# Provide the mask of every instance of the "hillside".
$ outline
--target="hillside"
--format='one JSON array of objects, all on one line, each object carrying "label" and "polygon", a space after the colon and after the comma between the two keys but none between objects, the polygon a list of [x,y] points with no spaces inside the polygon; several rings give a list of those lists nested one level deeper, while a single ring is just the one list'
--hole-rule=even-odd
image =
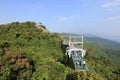
[{"label": "hillside", "polygon": [[[101,38],[97,37],[85,37],[85,42],[84,46],[87,50],[88,52],[86,58],[88,61],[90,68],[95,70],[98,74],[99,73],[105,77],[106,77],[107,80],[112,80],[110,79],[116,80],[120,80],[120,75],[119,77],[120,71],[120,61],[119,63],[120,59],[120,43],[114,41]],[[91,53],[92,55],[89,54]]]},{"label": "hillside", "polygon": [[35,22],[25,22],[21,23],[17,22],[15,22],[8,24],[4,25],[0,25],[0,80],[9,80],[7,79],[14,80],[30,80],[28,79],[35,80],[43,80],[48,79],[52,80],[55,79],[59,79],[64,80],[66,76],[68,69],[70,72],[69,68],[66,68],[61,62],[63,59],[63,55],[61,47],[61,38],[56,34],[52,34],[46,30],[45,26],[41,25],[42,28],[37,27]]},{"label": "hillside", "polygon": [[[110,42],[106,41],[105,43],[101,42],[101,40],[97,42],[98,41],[93,38],[85,38],[85,42],[84,47],[87,51],[87,54],[85,58],[87,62],[89,67],[89,71],[76,71],[69,66],[73,63],[66,63],[66,57],[64,54],[64,50],[62,44],[62,39],[59,34],[55,33],[51,33],[47,30],[45,26],[41,24],[39,25],[38,25],[34,22],[25,22],[21,23],[17,22],[13,22],[13,23],[6,24],[4,25],[0,25],[0,80],[99,80],[111,80],[111,79],[115,80],[119,80],[120,78],[119,74],[120,74],[119,60],[120,56],[119,55],[120,51],[118,46],[117,44],[117,48],[114,46],[110,47],[108,46],[112,45],[110,40]],[[106,45],[105,44],[106,42],[111,43]]]},{"label": "hillside", "polygon": [[[111,40],[105,39],[98,37],[85,37],[85,44],[88,45],[90,45],[88,46],[95,49],[93,50],[99,51],[101,48],[101,51],[104,51],[104,53],[99,53],[99,55],[100,55],[107,58],[108,57],[111,61],[113,64],[114,65],[116,66],[117,64],[117,67],[120,67],[120,61],[119,63],[120,59],[120,43],[118,42],[113,41]],[[93,46],[90,46],[91,45]]]}]

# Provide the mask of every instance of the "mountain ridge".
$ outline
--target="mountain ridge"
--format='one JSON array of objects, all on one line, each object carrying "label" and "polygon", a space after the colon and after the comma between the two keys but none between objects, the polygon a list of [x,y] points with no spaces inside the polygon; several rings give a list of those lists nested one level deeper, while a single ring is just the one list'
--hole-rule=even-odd
[{"label": "mountain ridge", "polygon": [[99,37],[90,37],[86,36],[84,37],[86,41],[87,40],[89,42],[102,43],[103,45],[110,46],[116,48],[120,48],[120,42],[114,41],[112,40]]}]

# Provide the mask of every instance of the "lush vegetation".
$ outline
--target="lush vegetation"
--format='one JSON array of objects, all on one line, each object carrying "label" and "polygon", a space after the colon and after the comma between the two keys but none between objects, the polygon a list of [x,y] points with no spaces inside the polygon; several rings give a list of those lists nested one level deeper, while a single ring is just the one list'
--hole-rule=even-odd
[{"label": "lush vegetation", "polygon": [[31,79],[34,80],[51,79],[49,80],[57,79],[61,79],[61,80],[65,79],[67,72],[68,70],[69,72],[69,68],[66,68],[61,62],[63,59],[63,55],[61,47],[61,38],[55,33],[56,34],[52,34],[48,32],[44,32],[40,29],[36,27],[34,22],[27,22],[23,23],[16,22],[9,24],[0,26],[0,80],[10,79],[13,80],[17,79],[19,80],[24,79],[22,80],[27,80]]},{"label": "lush vegetation", "polygon": [[25,22],[21,23],[17,22],[15,22],[8,24],[4,25],[0,25],[0,80],[119,80],[120,78],[120,67],[119,63],[120,53],[120,47],[117,48],[113,46],[114,47],[108,47],[108,45],[104,45],[100,43],[95,43],[95,41],[91,42],[87,37],[84,45],[87,51],[87,54],[85,58],[87,62],[89,67],[89,71],[84,71],[78,72],[80,71],[75,71],[71,68],[68,66],[73,63],[67,63],[66,61],[66,57],[64,53],[65,46],[62,46],[62,38],[56,33],[44,32],[45,26],[40,26],[44,28],[39,29],[35,24],[34,22]]}]

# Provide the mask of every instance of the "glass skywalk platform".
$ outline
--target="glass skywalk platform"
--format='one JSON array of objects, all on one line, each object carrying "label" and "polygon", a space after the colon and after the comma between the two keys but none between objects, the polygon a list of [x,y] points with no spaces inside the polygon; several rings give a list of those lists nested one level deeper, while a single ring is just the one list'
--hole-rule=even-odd
[{"label": "glass skywalk platform", "polygon": [[74,69],[77,70],[81,71],[88,70],[89,70],[85,60],[84,59],[85,53],[86,55],[86,50],[83,49],[83,36],[82,35],[80,36],[70,36],[66,35],[68,36],[62,36],[64,40],[63,43],[63,45],[67,45],[68,47],[66,49],[66,53],[65,53],[70,59],[71,57],[74,65]]}]

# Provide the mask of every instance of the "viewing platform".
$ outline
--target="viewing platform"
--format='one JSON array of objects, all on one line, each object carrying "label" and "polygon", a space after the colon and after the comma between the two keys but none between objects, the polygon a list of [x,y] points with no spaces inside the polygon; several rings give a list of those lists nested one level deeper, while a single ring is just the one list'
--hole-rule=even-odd
[{"label": "viewing platform", "polygon": [[66,49],[66,53],[64,54],[70,58],[72,58],[73,63],[74,65],[74,69],[80,71],[89,70],[85,60],[84,57],[86,54],[86,50],[83,49],[83,36],[63,36],[64,42],[63,40],[63,45],[67,45],[68,47]]}]

